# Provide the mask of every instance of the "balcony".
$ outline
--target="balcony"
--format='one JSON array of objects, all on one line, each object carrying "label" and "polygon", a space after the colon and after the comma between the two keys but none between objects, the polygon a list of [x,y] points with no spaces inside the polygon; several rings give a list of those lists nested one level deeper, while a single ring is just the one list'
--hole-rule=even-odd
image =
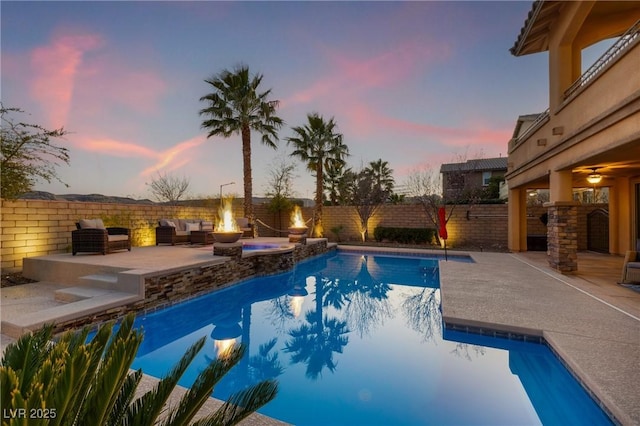
[{"label": "balcony", "polygon": [[[639,20],[578,79],[564,92],[564,99],[554,112],[548,110],[541,114],[527,130],[509,143],[509,172],[510,186],[534,182],[541,183],[547,181],[548,170],[573,169],[590,166],[599,166],[598,162],[617,163],[640,157],[640,153],[636,147],[640,133],[640,49],[640,21]],[[638,170],[640,164],[635,164],[633,169]],[[611,156],[610,151],[616,151],[617,155]]]}]

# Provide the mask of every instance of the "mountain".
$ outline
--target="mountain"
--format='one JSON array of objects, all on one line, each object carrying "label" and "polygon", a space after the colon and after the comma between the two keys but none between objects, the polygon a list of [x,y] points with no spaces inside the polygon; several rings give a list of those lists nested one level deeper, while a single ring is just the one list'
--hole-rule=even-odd
[{"label": "mountain", "polygon": [[100,194],[64,194],[58,195],[43,191],[33,191],[26,193],[19,197],[20,199],[35,200],[73,201],[86,202],[111,203],[132,204],[157,204],[148,199],[143,199],[137,200],[129,197],[107,196]]}]

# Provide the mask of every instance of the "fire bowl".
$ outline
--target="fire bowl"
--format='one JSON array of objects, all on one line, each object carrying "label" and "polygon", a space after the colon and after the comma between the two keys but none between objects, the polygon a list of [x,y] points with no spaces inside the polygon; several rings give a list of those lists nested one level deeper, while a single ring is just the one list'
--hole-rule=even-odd
[{"label": "fire bowl", "polygon": [[213,234],[215,241],[221,243],[234,243],[238,241],[243,234],[243,232],[220,232],[214,231]]},{"label": "fire bowl", "polygon": [[301,235],[306,233],[308,229],[309,228],[305,226],[303,227],[290,227],[288,228],[289,234],[297,235]]}]

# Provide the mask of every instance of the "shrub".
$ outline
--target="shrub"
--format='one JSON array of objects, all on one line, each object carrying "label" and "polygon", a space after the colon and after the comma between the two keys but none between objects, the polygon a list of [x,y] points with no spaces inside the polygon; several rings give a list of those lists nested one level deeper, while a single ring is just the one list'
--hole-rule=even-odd
[{"label": "shrub", "polygon": [[[18,341],[7,346],[0,362],[0,397],[5,413],[37,413],[39,419],[27,423],[37,425],[61,424],[78,425],[93,424],[118,425],[190,424],[199,410],[211,394],[214,386],[244,355],[244,346],[235,345],[200,372],[193,386],[178,402],[170,406],[166,403],[183,373],[205,344],[205,336],[193,344],[176,365],[154,388],[136,398],[136,392],[143,371],[130,369],[143,336],[141,331],[132,328],[134,316],[130,313],[123,320],[118,330],[113,332],[113,322],[101,326],[92,341],[87,342],[89,327],[79,332],[66,332],[52,345],[53,324],[46,325],[40,330],[23,335]],[[204,424],[217,425],[235,424],[274,398],[277,391],[277,384],[270,379],[233,395],[216,411],[207,415]],[[13,418],[8,424],[28,424]]]},{"label": "shrub", "polygon": [[385,241],[395,242],[403,244],[415,244],[432,243],[435,236],[435,229],[427,228],[412,228],[390,227],[383,227],[379,226],[374,229],[374,237],[377,242]]}]

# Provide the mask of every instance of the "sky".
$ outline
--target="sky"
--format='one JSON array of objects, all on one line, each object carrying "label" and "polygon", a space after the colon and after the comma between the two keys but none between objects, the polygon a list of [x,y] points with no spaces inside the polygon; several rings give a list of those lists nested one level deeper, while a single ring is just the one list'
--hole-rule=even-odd
[{"label": "sky", "polygon": [[253,194],[258,197],[269,191],[270,173],[280,161],[296,163],[295,196],[313,198],[314,180],[304,164],[288,155],[293,151],[285,139],[294,135],[290,128],[304,125],[310,112],[334,119],[351,154],[347,161],[356,170],[379,158],[389,163],[398,186],[413,173],[460,159],[505,156],[518,115],[543,112],[548,106],[547,53],[516,57],[509,53],[533,4],[529,1],[479,2],[269,2],[153,2],[18,2],[0,1],[1,21],[1,95],[3,107],[17,107],[27,112],[15,118],[51,129],[63,127],[69,134],[56,142],[70,150],[70,164],[58,167],[58,176],[69,185],[38,183],[34,189],[61,194],[72,193],[153,198],[148,184],[162,174],[190,180],[189,197],[217,197],[223,184],[224,194],[242,194],[242,159],[240,135],[208,138],[198,111],[206,106],[199,98],[214,91],[204,80],[239,65],[247,65],[252,74],[263,74],[261,89],[271,89],[270,99],[280,101],[277,113],[286,123],[280,130],[277,151],[261,144],[259,135],[252,134]]}]

